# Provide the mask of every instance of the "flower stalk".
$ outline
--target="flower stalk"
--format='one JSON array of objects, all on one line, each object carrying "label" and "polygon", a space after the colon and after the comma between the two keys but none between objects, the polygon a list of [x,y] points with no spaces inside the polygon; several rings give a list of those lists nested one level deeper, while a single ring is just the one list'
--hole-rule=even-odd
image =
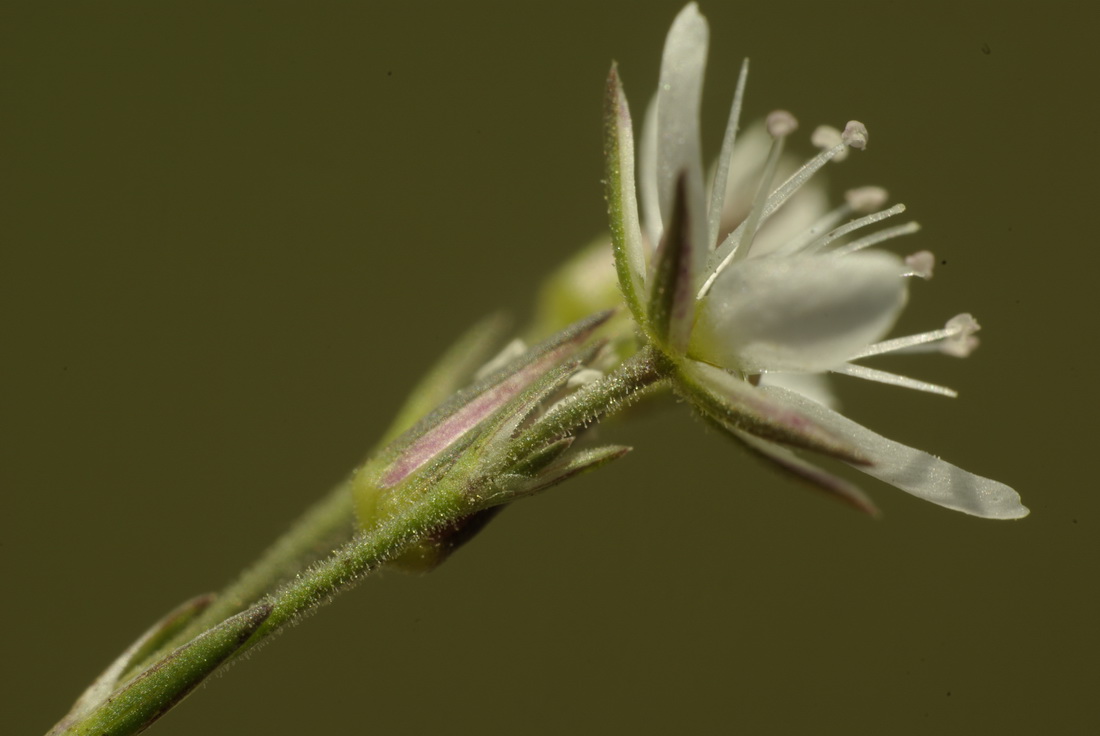
[{"label": "flower stalk", "polygon": [[[774,466],[871,515],[878,510],[859,487],[801,457],[804,450],[824,455],[938,505],[984,518],[1020,518],[1028,512],[1010,487],[879,435],[837,412],[825,378],[838,374],[954,397],[955,391],[857,363],[887,353],[934,351],[963,358],[977,346],[978,323],[967,313],[949,320],[942,329],[886,339],[907,300],[909,278],[930,279],[935,258],[925,250],[903,258],[872,247],[918,231],[915,223],[858,233],[904,211],[903,204],[885,208],[886,192],[874,186],[854,190],[831,212],[820,207],[812,175],[867,145],[867,128],[853,120],[842,131],[822,125],[810,139],[823,150],[801,166],[791,166],[784,147],[799,125],[791,113],[774,111],[762,127],[737,134],[749,63],[742,64],[723,144],[707,187],[699,135],[699,111],[710,28],[693,3],[681,10],[669,32],[662,58],[660,86],[636,149],[630,108],[614,64],[605,85],[605,180],[611,242],[591,249],[548,283],[537,325],[553,325],[552,336],[529,348],[517,339],[490,360],[505,331],[499,317],[484,321],[462,338],[415,389],[376,449],[361,466],[313,507],[249,569],[220,593],[191,599],[152,627],[105,670],[50,733],[124,736],[142,731],[182,700],[211,673],[382,567],[431,570],[477,533],[503,506],[623,457],[630,447],[588,444],[587,428],[668,387],[711,425]],[[613,288],[617,279],[619,304],[599,304]],[[591,315],[563,326],[582,304]]]},{"label": "flower stalk", "polygon": [[[548,407],[544,402],[563,390],[568,379],[600,353],[603,343],[587,339],[609,316],[603,313],[572,326],[491,377],[458,394],[428,418],[399,436],[305,515],[254,567],[217,596],[203,596],[181,607],[140,639],[96,682],[49,734],[128,734],[142,731],[176,704],[212,672],[384,565],[399,561],[418,545],[444,539],[450,552],[455,532],[469,533],[469,520],[623,456],[630,448],[618,446],[575,448],[575,442],[591,424],[629,405],[665,378],[651,351],[642,350],[599,379],[585,383]],[[389,493],[385,513],[359,511],[359,522],[354,524],[356,502],[381,480]],[[349,537],[324,558],[307,565],[318,546],[345,535]],[[425,455],[425,438],[431,439],[432,451]],[[442,432],[451,441],[439,443]]]}]

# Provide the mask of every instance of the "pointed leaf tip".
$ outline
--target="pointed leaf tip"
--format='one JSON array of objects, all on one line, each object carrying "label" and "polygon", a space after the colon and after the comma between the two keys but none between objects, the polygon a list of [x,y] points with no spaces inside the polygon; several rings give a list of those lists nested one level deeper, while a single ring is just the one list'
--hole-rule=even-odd
[{"label": "pointed leaf tip", "polygon": [[233,616],[170,653],[113,693],[108,698],[75,722],[69,722],[62,730],[54,729],[50,734],[109,734],[121,736],[142,732],[186,697],[192,690],[241,649],[272,612],[273,606],[264,602]]},{"label": "pointed leaf tip", "polygon": [[636,321],[642,325],[644,318],[643,296],[646,264],[635,189],[635,164],[634,141],[630,111],[616,66],[613,62],[607,81],[604,104],[604,125],[605,191],[618,281],[626,303]]},{"label": "pointed leaf tip", "polygon": [[667,343],[675,353],[683,354],[687,349],[694,317],[693,247],[687,187],[687,173],[683,171],[677,181],[674,206],[657,253],[647,313],[649,324],[655,338],[662,343]]},{"label": "pointed leaf tip", "polygon": [[139,664],[174,636],[211,604],[216,596],[211,592],[188,600],[166,615],[147,630],[116,659],[80,696],[68,714],[49,733],[64,733],[67,728],[92,712],[105,701],[116,688],[120,680],[132,667]]},{"label": "pointed leaf tip", "polygon": [[858,465],[870,462],[860,446],[844,434],[799,407],[777,399],[766,391],[711,365],[687,359],[679,367],[677,383],[687,399],[701,412],[722,427],[735,428],[766,440],[814,451]]},{"label": "pointed leaf tip", "polygon": [[[488,417],[540,378],[547,370],[579,352],[590,336],[614,314],[614,310],[605,310],[574,323],[539,344],[532,347],[517,358],[469,388],[460,392],[452,399],[434,411],[396,440],[386,451],[392,460],[377,482],[384,488],[392,487],[447,450]],[[362,474],[357,478],[354,492],[357,497],[373,495],[375,479],[369,474]]]},{"label": "pointed leaf tip", "polygon": [[803,459],[790,449],[734,428],[726,428],[730,435],[739,441],[754,454],[815,489],[822,491],[831,497],[874,518],[880,517],[881,513],[875,504],[855,485]]}]

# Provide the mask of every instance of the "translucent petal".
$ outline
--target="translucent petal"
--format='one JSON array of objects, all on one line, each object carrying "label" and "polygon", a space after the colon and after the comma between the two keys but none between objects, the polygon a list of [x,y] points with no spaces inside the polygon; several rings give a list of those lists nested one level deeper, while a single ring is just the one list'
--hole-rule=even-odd
[{"label": "translucent petal", "polygon": [[847,439],[873,462],[869,465],[856,465],[858,469],[913,495],[951,509],[986,518],[1003,519],[1022,518],[1030,512],[1022,504],[1018,493],[1005,484],[970,473],[927,453],[890,440],[799,394],[777,387],[760,389],[772,398],[798,411]]},{"label": "translucent petal", "polygon": [[761,376],[759,386],[778,386],[793,391],[835,410],[840,410],[840,403],[832,387],[828,374],[816,373],[769,373]]},{"label": "translucent petal", "polygon": [[701,184],[701,155],[699,125],[699,114],[709,34],[707,23],[694,4],[689,4],[678,14],[669,31],[663,53],[658,92],[657,112],[658,146],[658,186],[662,219],[667,220],[671,214],[677,179],[683,171],[695,172]]},{"label": "translucent petal", "polygon": [[688,207],[688,224],[692,239],[693,258],[698,262],[691,272],[698,274],[706,258],[706,207],[702,169],[699,116],[709,34],[708,25],[695,4],[691,2],[678,14],[667,36],[663,54],[657,98],[657,185],[661,220],[667,224],[672,214],[678,179],[685,177]]},{"label": "translucent petal", "polygon": [[869,252],[842,258],[811,256],[748,259],[731,266],[720,277],[702,305],[691,348],[694,358],[749,374],[771,371],[821,372],[844,363],[853,354],[881,338],[891,328],[906,300],[906,282],[899,277],[903,263],[894,255],[881,252]]},{"label": "translucent petal", "polygon": [[649,103],[644,118],[638,150],[638,191],[642,210],[644,234],[648,240],[649,250],[655,249],[661,238],[663,227],[659,205],[657,168],[658,142],[656,113],[657,99],[655,94]]}]

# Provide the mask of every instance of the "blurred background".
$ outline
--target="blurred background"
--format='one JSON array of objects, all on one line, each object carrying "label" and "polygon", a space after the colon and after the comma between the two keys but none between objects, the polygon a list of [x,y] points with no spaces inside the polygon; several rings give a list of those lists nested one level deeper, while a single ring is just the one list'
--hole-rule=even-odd
[{"label": "blurred background", "polygon": [[[809,154],[808,134],[817,123],[866,122],[871,146],[828,172],[835,191],[869,182],[887,187],[925,227],[896,250],[932,249],[940,262],[934,281],[916,284],[899,335],[937,327],[957,312],[972,311],[983,324],[981,349],[965,362],[936,357],[878,364],[959,389],[956,400],[839,378],[847,414],[882,433],[1017,487],[1033,514],[1022,522],[989,522],[949,512],[862,477],[885,517],[875,522],[774,475],[670,401],[601,434],[638,450],[622,462],[510,509],[435,574],[373,578],[202,689],[154,728],[157,734],[446,733],[1095,733],[1100,540],[1094,460],[1096,272],[1100,262],[1090,213],[1096,190],[1095,12],[1077,3],[703,3],[712,31],[703,127],[707,151],[716,152],[741,57],[752,57],[745,121],[783,106],[803,120],[795,147]],[[154,620],[186,598],[222,586],[363,457],[421,371],[472,321],[503,307],[523,323],[541,278],[604,228],[600,104],[607,67],[616,58],[636,112],[652,92],[665,33],[680,3],[135,3],[14,3],[1,10],[0,332],[0,559],[4,733],[44,733],[106,664]]]}]

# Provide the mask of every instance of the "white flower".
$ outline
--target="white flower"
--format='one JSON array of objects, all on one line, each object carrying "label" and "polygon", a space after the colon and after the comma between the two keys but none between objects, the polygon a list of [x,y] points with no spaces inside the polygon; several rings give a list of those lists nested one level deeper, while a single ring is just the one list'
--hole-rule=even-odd
[{"label": "white flower", "polygon": [[[928,454],[885,439],[826,407],[819,377],[829,371],[952,396],[949,389],[854,363],[882,353],[931,349],[962,357],[976,345],[977,323],[967,314],[952,319],[942,330],[884,341],[906,302],[908,276],[930,277],[933,257],[925,251],[904,259],[869,247],[918,229],[914,222],[851,238],[852,234],[904,211],[902,204],[881,210],[887,194],[877,187],[853,190],[840,207],[826,213],[804,186],[823,165],[867,144],[867,128],[852,120],[842,132],[822,126],[811,137],[822,151],[777,185],[772,182],[782,164],[784,140],[798,128],[795,118],[782,110],[769,115],[766,126],[771,141],[766,155],[758,145],[734,153],[748,64],[743,65],[723,143],[707,192],[699,135],[699,113],[709,30],[694,4],[687,5],[675,19],[665,44],[657,96],[644,125],[639,163],[643,223],[635,196],[634,147],[629,110],[614,68],[608,86],[608,195],[619,280],[628,304],[647,339],[675,365],[680,390],[707,417],[761,455],[869,510],[874,507],[854,486],[811,465],[777,442],[831,453],[854,464],[859,469],[918,496],[947,507],[990,518],[1018,518],[1028,514],[1015,491],[1001,483],[973,475]],[[748,169],[752,158],[763,164]]]}]

